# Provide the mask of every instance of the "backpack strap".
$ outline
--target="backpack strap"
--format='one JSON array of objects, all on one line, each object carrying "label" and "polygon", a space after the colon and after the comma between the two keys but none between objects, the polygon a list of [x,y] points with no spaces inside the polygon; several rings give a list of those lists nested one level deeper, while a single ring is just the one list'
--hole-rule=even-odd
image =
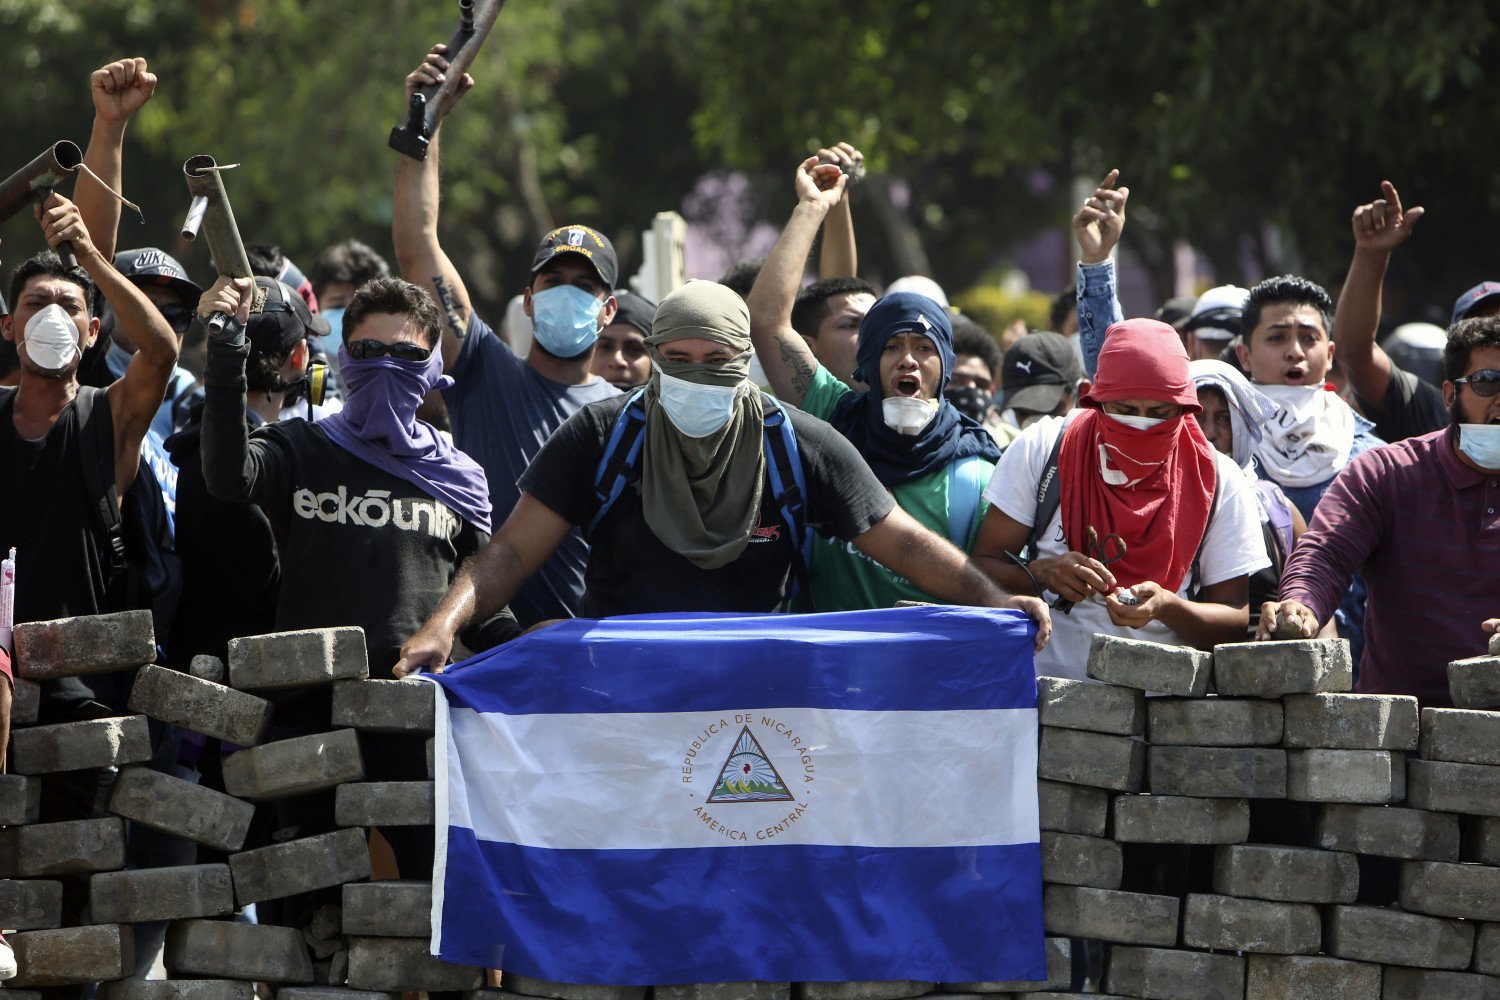
[{"label": "backpack strap", "polygon": [[773,412],[764,416],[764,443],[768,458],[767,467],[775,503],[790,532],[794,553],[792,567],[794,583],[787,600],[787,607],[800,591],[809,610],[815,610],[808,566],[812,536],[807,517],[806,488],[795,432],[785,410],[772,397],[763,395],[773,408]]},{"label": "backpack strap", "polygon": [[990,474],[985,468],[988,463],[980,455],[971,455],[949,465],[947,470],[949,529],[949,538],[955,546],[966,551],[969,540],[972,536]]},{"label": "backpack strap", "polygon": [[[75,403],[79,432],[79,453],[84,484],[93,506],[97,528],[103,532],[111,578],[126,569],[126,551],[123,522],[118,493],[113,474],[114,443],[110,426],[94,415],[95,403],[104,396],[104,405],[108,406],[107,391],[81,385]],[[105,468],[111,473],[106,477]]]},{"label": "backpack strap", "polygon": [[618,416],[595,472],[594,485],[596,512],[585,529],[585,536],[591,536],[596,527],[618,499],[627,484],[636,482],[640,476],[639,464],[645,429],[644,388],[638,388],[631,394]]},{"label": "backpack strap", "polygon": [[1036,558],[1040,539],[1060,507],[1060,490],[1059,459],[1066,427],[1064,427],[1054,443],[1037,486],[1035,519],[1027,540],[1024,558],[1028,562]]},{"label": "backpack strap", "polygon": [[1199,583],[1201,576],[1199,562],[1210,530],[1219,505],[1220,491],[1220,477],[1217,473],[1217,463],[1215,468],[1216,474],[1209,515],[1204,531],[1203,536],[1200,540],[1191,565],[1189,593],[1195,598],[1200,588]]}]

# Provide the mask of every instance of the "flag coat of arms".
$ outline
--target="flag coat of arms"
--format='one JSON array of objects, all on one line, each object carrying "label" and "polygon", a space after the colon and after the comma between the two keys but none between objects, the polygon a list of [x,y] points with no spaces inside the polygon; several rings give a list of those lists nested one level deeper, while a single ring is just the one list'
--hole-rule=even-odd
[{"label": "flag coat of arms", "polygon": [[437,678],[437,815],[440,826],[434,881],[432,953],[446,960],[556,981],[631,985],[747,981],[995,981],[1045,978],[1036,777],[1037,721],[1032,622],[1017,611],[927,607],[800,616],[670,615],[570,621],[542,630],[452,667]]}]

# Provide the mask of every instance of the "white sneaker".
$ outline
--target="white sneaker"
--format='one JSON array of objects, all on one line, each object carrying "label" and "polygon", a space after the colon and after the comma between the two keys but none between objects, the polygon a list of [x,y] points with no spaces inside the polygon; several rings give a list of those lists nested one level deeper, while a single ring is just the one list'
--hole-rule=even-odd
[{"label": "white sneaker", "polygon": [[18,969],[13,950],[8,942],[0,935],[0,980],[9,980],[17,975]]}]

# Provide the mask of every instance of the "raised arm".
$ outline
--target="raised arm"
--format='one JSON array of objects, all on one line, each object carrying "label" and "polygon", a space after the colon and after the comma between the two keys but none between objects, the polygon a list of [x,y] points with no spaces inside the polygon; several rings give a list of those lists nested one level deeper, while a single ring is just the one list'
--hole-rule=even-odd
[{"label": "raised arm", "polygon": [[851,210],[852,184],[863,174],[863,154],[847,142],[840,142],[833,147],[818,150],[819,161],[836,165],[850,178],[839,201],[828,213],[824,222],[819,255],[819,280],[840,277],[857,277],[857,250]]},{"label": "raised arm", "polygon": [[[79,171],[74,196],[85,225],[93,236],[94,243],[105,260],[112,260],[117,244],[120,204],[113,193],[121,190],[123,171],[123,143],[128,120],[151,98],[157,83],[156,75],[149,72],[145,58],[134,57],[113,61],[91,74],[91,89],[95,113],[90,140],[83,162],[99,178],[98,182],[85,171]],[[106,191],[99,181],[103,181],[112,190]]]},{"label": "raised arm", "polygon": [[1081,251],[1077,272],[1077,316],[1085,373],[1092,379],[1108,326],[1124,318],[1116,292],[1114,264],[1111,256],[1123,233],[1129,187],[1115,187],[1119,177],[1119,169],[1112,169],[1073,217],[1072,226]]},{"label": "raised arm", "polygon": [[1381,313],[1383,280],[1392,251],[1408,238],[1424,211],[1420,206],[1403,211],[1397,191],[1388,180],[1381,184],[1383,197],[1355,208],[1352,219],[1355,247],[1349,271],[1338,299],[1332,333],[1340,366],[1347,375],[1365,409],[1375,412],[1383,412],[1392,370],[1390,358],[1375,341]]},{"label": "raised arm", "polygon": [[[426,158],[420,161],[404,155],[398,156],[393,199],[393,242],[400,272],[404,278],[429,290],[446,318],[441,342],[445,369],[451,368],[458,359],[472,307],[470,297],[455,267],[440,245],[438,234],[440,191],[440,124],[431,137]],[[422,64],[406,77],[405,92],[408,103],[416,87],[441,83],[449,66],[446,44],[437,44],[429,51]],[[475,83],[466,73],[455,98],[455,104]]]},{"label": "raised arm", "polygon": [[536,573],[567,536],[572,524],[528,493],[522,492],[516,505],[492,540],[466,563],[436,609],[419,630],[403,646],[393,674],[398,678],[420,669],[440,673],[448,658],[456,635],[472,623],[482,621],[500,611],[531,576]]},{"label": "raised arm", "polygon": [[816,155],[800,163],[794,180],[799,203],[766,260],[747,299],[754,349],[777,396],[799,406],[812,385],[818,362],[803,338],[791,325],[791,313],[813,241],[827,214],[841,199],[847,180],[835,164],[820,164]]}]

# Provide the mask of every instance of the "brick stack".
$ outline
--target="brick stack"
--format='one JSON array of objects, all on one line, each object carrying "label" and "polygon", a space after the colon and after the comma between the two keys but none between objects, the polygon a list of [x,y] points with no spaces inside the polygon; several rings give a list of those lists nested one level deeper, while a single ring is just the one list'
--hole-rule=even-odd
[{"label": "brick stack", "polygon": [[[912,996],[1064,998],[1071,976],[1071,938],[1104,941],[1105,995],[1188,1000],[1258,1000],[1500,997],[1500,715],[1478,710],[1500,707],[1500,650],[1449,667],[1457,709],[1419,709],[1413,698],[1351,694],[1348,648],[1339,640],[1222,645],[1212,653],[1097,636],[1087,669],[1094,682],[1041,678],[1039,782],[1048,979],[1024,983],[750,983],[643,987],[579,986],[506,975],[504,989],[483,989],[482,970],[442,963],[427,955],[431,886],[421,882],[372,881],[363,828],[433,823],[433,782],[366,782],[357,733],[432,733],[434,689],[424,684],[369,679],[362,634],[354,628],[236,639],[225,663],[204,656],[185,673],[155,665],[149,615],[127,614],[20,625],[11,768],[0,789],[0,926],[10,927],[21,974],[7,986],[19,991],[104,980],[103,1000],[252,1000],[254,982],[270,983],[284,1000],[339,1000],[405,991],[478,991],[488,1000],[517,996],[586,1000],[874,1000]],[[127,717],[37,726],[37,680],[126,669],[135,673]],[[149,769],[148,717],[244,746],[225,761],[223,793]],[[331,790],[338,831],[246,850],[245,841],[255,803]],[[232,921],[236,907],[342,885],[342,905],[323,935]],[[56,776],[91,768],[117,768],[104,818],[38,824],[39,808]],[[126,871],[127,822],[159,830],[228,854],[227,863]],[[273,711],[267,692],[331,684],[330,731],[267,742]],[[166,982],[133,981],[133,926],[167,920]],[[1361,859],[1390,859],[1395,906],[1360,904]],[[1141,874],[1184,866],[1191,853],[1211,872],[1211,891],[1175,891]],[[62,927],[65,882],[88,890],[91,925]],[[1303,826],[1276,818],[1286,809],[1302,810]]]}]

